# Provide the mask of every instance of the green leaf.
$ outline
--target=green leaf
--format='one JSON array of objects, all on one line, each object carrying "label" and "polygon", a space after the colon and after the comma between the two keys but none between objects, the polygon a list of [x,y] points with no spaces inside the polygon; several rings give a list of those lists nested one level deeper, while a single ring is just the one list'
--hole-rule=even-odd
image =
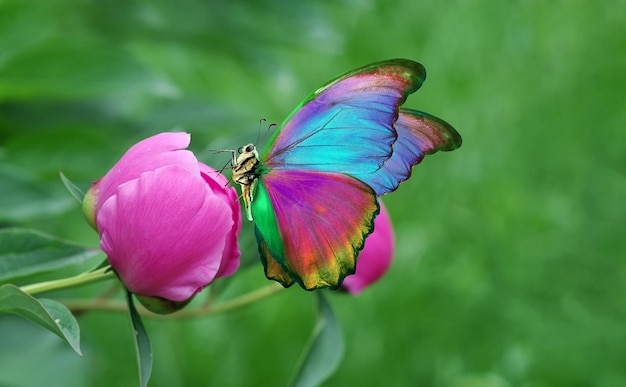
[{"label": "green leaf", "polygon": [[63,183],[68,190],[72,196],[78,200],[78,202],[82,204],[85,193],[72,182],[61,172],[59,172],[60,177]]},{"label": "green leaf", "polygon": [[66,341],[72,348],[77,353],[82,356],[80,349],[80,332],[78,324],[76,320],[69,310],[63,305],[55,301],[48,299],[37,299],[24,292],[17,287],[9,284],[0,286],[0,313],[9,313],[21,316],[41,326],[57,335]]},{"label": "green leaf", "polygon": [[73,201],[66,195],[62,197],[51,193],[48,184],[33,176],[21,169],[4,162],[0,166],[0,216],[0,222],[21,222],[25,220],[32,220],[39,219],[44,216],[57,215],[66,212],[74,206]]},{"label": "green leaf", "polygon": [[55,238],[51,236],[32,230],[16,228],[0,229],[0,284],[11,282],[30,276],[59,271],[72,266],[79,266],[95,255],[99,254],[99,250],[85,247]]},{"label": "green leaf", "polygon": [[177,92],[174,86],[145,67],[140,60],[130,53],[116,45],[97,39],[63,35],[45,39],[8,58],[0,69],[0,99],[63,98],[83,98],[119,95],[133,96],[139,94],[158,94],[172,95]]},{"label": "green leaf", "polygon": [[311,387],[318,386],[333,374],[339,365],[343,357],[345,348],[343,336],[340,325],[330,305],[323,295],[323,292],[317,292],[318,296],[318,320],[309,343],[302,355],[298,369],[295,377],[290,385],[300,387]]},{"label": "green leaf", "polygon": [[[0,47],[4,48],[0,54],[0,62],[4,62],[9,58],[32,45],[39,42],[51,33],[52,21],[42,11],[41,7],[16,1],[4,1],[0,3]],[[37,29],[32,27],[37,25]]]},{"label": "green leaf", "polygon": [[140,387],[146,387],[150,378],[152,367],[152,361],[153,357],[150,343],[148,335],[142,322],[141,317],[137,311],[134,304],[132,295],[127,289],[127,299],[131,320],[138,364]]}]

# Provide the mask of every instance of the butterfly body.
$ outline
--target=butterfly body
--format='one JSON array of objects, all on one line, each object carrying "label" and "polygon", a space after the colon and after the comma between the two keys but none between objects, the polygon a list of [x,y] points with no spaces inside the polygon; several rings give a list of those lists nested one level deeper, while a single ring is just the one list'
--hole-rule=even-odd
[{"label": "butterfly body", "polygon": [[251,204],[254,198],[253,194],[255,185],[259,175],[258,171],[260,163],[258,153],[255,146],[253,144],[249,144],[238,149],[239,156],[236,156],[234,151],[232,151],[232,179],[241,186],[242,193],[242,197],[246,211],[247,219],[252,222],[253,219],[251,213]]},{"label": "butterfly body", "polygon": [[440,150],[447,151],[459,148],[461,136],[445,121],[421,111],[401,108],[407,96],[417,90],[426,78],[423,66],[410,60],[397,59],[372,64],[341,75],[312,93],[285,119],[260,156],[253,144],[240,148],[238,158],[233,152],[233,180],[242,186],[242,195],[248,218],[255,221],[255,234],[267,277],[288,286],[296,282],[306,289],[337,288],[347,275],[354,273],[357,257],[367,237],[373,230],[373,221],[379,210],[377,197],[395,190],[399,184],[410,176],[412,166],[420,162],[424,156]]}]

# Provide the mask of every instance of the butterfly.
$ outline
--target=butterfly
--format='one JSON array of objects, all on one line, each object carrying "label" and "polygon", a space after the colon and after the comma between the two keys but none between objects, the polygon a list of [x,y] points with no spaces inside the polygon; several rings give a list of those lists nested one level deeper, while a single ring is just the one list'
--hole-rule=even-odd
[{"label": "butterfly", "polygon": [[409,95],[417,90],[425,80],[425,69],[420,63],[404,59],[394,59],[370,64],[339,76],[316,90],[301,102],[277,129],[260,155],[253,143],[232,151],[232,180],[240,185],[247,218],[255,223],[255,235],[266,276],[289,288],[295,281],[306,290],[339,287],[345,277],[354,273],[357,258],[366,238],[373,230],[373,222],[379,211],[377,197],[396,190],[401,182],[409,178],[412,166],[418,164],[426,154],[454,150],[462,144],[461,136],[450,124],[425,112],[400,107]]}]

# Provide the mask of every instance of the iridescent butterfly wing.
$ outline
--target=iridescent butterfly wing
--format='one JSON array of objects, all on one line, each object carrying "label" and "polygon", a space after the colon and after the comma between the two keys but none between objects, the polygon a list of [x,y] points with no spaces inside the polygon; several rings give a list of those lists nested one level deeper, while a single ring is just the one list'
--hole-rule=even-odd
[{"label": "iridescent butterfly wing", "polygon": [[456,149],[461,143],[461,137],[450,125],[437,118],[422,112],[400,108],[408,96],[419,88],[425,79],[425,70],[421,64],[407,60],[397,59],[372,64],[342,75],[317,90],[304,100],[284,122],[269,142],[261,156],[251,209],[255,222],[255,233],[267,277],[289,287],[295,281],[308,290],[327,287],[337,288],[347,275],[354,273],[356,260],[366,238],[373,230],[373,221],[379,210],[376,197],[395,190],[401,182],[410,176],[412,166],[420,162],[425,154]]}]

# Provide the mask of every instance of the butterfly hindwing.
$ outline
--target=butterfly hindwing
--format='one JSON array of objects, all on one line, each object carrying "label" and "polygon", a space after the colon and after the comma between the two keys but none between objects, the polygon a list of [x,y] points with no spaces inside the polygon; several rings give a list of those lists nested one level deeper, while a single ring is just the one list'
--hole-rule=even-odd
[{"label": "butterfly hindwing", "polygon": [[272,255],[269,250],[268,246],[259,229],[256,225],[255,227],[255,234],[261,259],[264,266],[267,278],[280,282],[285,287],[291,286],[294,282],[290,275],[281,266]]},{"label": "butterfly hindwing", "polygon": [[344,277],[354,272],[358,252],[362,249],[366,236],[373,230],[373,221],[379,209],[374,191],[367,185],[347,175],[320,171],[294,170],[272,170],[260,178],[252,208],[259,245],[267,276],[289,286],[285,274],[308,290],[324,287],[336,288],[340,285]]},{"label": "butterfly hindwing", "polygon": [[400,108],[399,116],[394,126],[398,135],[398,139],[393,146],[393,152],[391,156],[381,168],[372,173],[354,174],[355,177],[365,182],[374,189],[379,196],[397,189],[400,183],[410,177],[412,167],[420,162],[425,155],[434,153],[438,151],[451,151],[458,148],[462,141],[457,131],[448,123],[427,113],[415,110]]}]

